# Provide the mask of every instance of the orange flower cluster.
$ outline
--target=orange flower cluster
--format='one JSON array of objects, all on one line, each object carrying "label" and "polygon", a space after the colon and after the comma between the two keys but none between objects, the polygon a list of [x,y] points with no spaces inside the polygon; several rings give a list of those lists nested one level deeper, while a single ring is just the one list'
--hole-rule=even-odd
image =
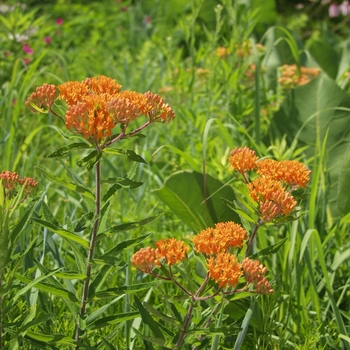
[{"label": "orange flower cluster", "polygon": [[304,85],[310,82],[310,80],[314,78],[319,75],[321,69],[315,68],[300,67],[300,71],[295,64],[291,65],[286,65],[280,66],[281,77],[277,81],[285,88],[293,88],[300,85]]},{"label": "orange flower cluster", "polygon": [[173,238],[170,238],[166,240],[161,240],[155,243],[156,248],[155,253],[158,261],[164,258],[168,265],[174,265],[182,260],[186,259],[187,255],[186,254],[189,248],[184,242]]},{"label": "orange flower cluster", "polygon": [[[127,125],[138,117],[143,115],[149,118],[150,122],[158,122],[167,123],[171,121],[175,118],[175,114],[171,107],[163,101],[161,97],[149,91],[144,94],[133,91],[120,91],[121,87],[114,79],[104,76],[98,76],[96,77],[88,78],[80,82],[76,81],[71,81],[58,85],[59,94],[58,99],[64,100],[68,107],[65,117],[65,123],[67,128],[74,133],[80,134],[90,142],[96,144],[102,142],[112,135],[112,130],[119,122]],[[46,106],[50,110],[56,96],[56,86],[45,84],[28,98],[26,105],[32,110],[38,111],[34,107]]]},{"label": "orange flower cluster", "polygon": [[269,159],[264,159],[256,163],[258,168],[257,172],[258,174],[270,177],[276,180],[280,180],[287,184],[292,185],[290,186],[306,187],[310,179],[310,175],[311,171],[306,168],[306,166],[299,162],[294,160],[284,160],[279,162],[275,160]]},{"label": "orange flower cluster", "polygon": [[[262,218],[265,222],[271,221],[277,216],[282,215],[286,216],[290,214],[295,207],[297,203],[290,193],[296,188],[306,187],[310,179],[310,175],[311,171],[306,168],[302,163],[294,160],[288,160],[278,161],[270,159],[264,159],[259,161],[254,151],[246,147],[242,148],[236,148],[230,152],[229,161],[231,168],[244,175],[251,196],[255,201],[259,203],[259,207]],[[257,168],[257,172],[260,176],[249,183],[245,174],[248,170],[252,170]],[[288,185],[290,188],[290,192],[287,192]]]},{"label": "orange flower cluster", "polygon": [[214,256],[209,257],[207,260],[208,271],[211,278],[218,284],[219,288],[228,286],[235,287],[238,283],[239,278],[243,275],[242,264],[238,262],[237,257],[229,253],[225,253],[221,252]]},{"label": "orange flower cluster", "polygon": [[272,289],[270,284],[267,280],[265,276],[267,270],[265,266],[257,260],[253,260],[249,258],[245,258],[242,263],[243,268],[246,280],[249,283],[253,283],[257,292],[260,294],[269,294],[273,293],[273,289]]},{"label": "orange flower cluster", "polygon": [[218,253],[227,252],[230,247],[238,248],[236,247],[242,248],[243,244],[247,239],[248,235],[245,229],[241,226],[233,222],[224,222],[215,224],[215,228],[208,228],[202,231],[198,234],[193,237],[192,240],[194,243],[196,251],[209,255]]},{"label": "orange flower cluster", "polygon": [[18,174],[15,172],[6,171],[2,171],[0,174],[0,180],[2,181],[2,185],[5,190],[6,190],[5,195],[9,194],[12,191],[19,185],[20,186],[24,186],[23,190],[25,195],[27,195],[32,192],[37,185],[38,184],[34,179],[27,177],[22,178],[24,179],[20,179]]},{"label": "orange flower cluster", "polygon": [[277,181],[270,177],[262,177],[260,176],[253,181],[247,185],[249,189],[251,197],[260,204],[260,211],[262,215],[265,222],[271,221],[274,218],[279,215],[288,216],[295,207],[297,203],[294,199],[293,196],[286,192],[279,181]]},{"label": "orange flower cluster", "polygon": [[132,256],[132,263],[136,268],[145,273],[151,273],[157,263],[156,262],[156,256],[155,249],[150,247],[145,247],[147,248],[142,248]]},{"label": "orange flower cluster", "polygon": [[227,57],[226,56],[230,54],[230,49],[222,46],[220,46],[217,48],[216,55],[219,57],[223,59]]},{"label": "orange flower cluster", "polygon": [[49,110],[52,106],[55,101],[57,92],[56,86],[51,84],[44,84],[43,86],[37,87],[35,92],[32,93],[25,103],[28,108],[33,112],[35,113],[39,113],[41,108],[45,107]]},{"label": "orange flower cluster", "polygon": [[258,158],[253,150],[252,150],[247,147],[239,148],[240,147],[233,149],[230,153],[229,162],[231,166],[231,168],[243,174],[249,170],[253,170],[256,166],[256,162]]}]

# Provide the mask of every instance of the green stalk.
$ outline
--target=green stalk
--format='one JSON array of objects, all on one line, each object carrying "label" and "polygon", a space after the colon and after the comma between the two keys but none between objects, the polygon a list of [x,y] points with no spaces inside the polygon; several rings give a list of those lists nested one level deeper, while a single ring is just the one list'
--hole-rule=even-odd
[{"label": "green stalk", "polygon": [[80,320],[84,318],[86,310],[89,289],[91,277],[92,264],[91,261],[92,261],[96,244],[96,238],[97,236],[100,217],[101,203],[101,165],[99,160],[96,165],[96,192],[95,211],[95,215],[94,222],[90,239],[90,245],[87,262],[86,271],[86,278],[84,284],[83,292],[82,296],[81,307],[77,324],[75,339],[77,343],[75,349],[77,350],[79,348],[79,344],[81,332]]}]

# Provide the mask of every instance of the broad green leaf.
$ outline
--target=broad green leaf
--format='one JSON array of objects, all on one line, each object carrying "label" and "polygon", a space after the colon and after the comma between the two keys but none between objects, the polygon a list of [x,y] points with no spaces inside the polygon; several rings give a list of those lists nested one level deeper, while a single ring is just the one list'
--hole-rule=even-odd
[{"label": "broad green leaf", "polygon": [[349,137],[350,129],[350,96],[338,87],[335,82],[324,75],[322,75],[303,86],[298,87],[290,92],[271,122],[272,133],[275,133],[274,138],[288,136],[290,143],[296,138],[301,145],[308,145],[306,152],[309,158],[321,153],[322,143],[326,138],[326,152],[325,165],[328,179],[327,188],[329,195],[328,201],[332,213],[334,217],[338,217],[350,212],[350,202],[347,198],[350,196],[348,184],[346,184],[349,167],[350,158],[347,153],[350,141]]},{"label": "broad green leaf", "polygon": [[229,221],[240,222],[238,215],[227,207],[221,200],[222,197],[232,201],[236,198],[232,187],[226,185],[209,175],[204,176],[197,172],[180,171],[170,176],[159,190],[153,191],[180,219],[194,230],[198,231],[207,227],[213,227],[215,223]]},{"label": "broad green leaf", "polygon": [[72,150],[79,149],[83,149],[92,148],[92,146],[86,143],[73,143],[67,146],[63,147],[62,147],[53,152],[46,156],[48,158],[61,157],[65,155],[71,151]]},{"label": "broad green leaf", "polygon": [[140,227],[149,223],[159,218],[162,214],[158,214],[160,215],[153,216],[146,219],[144,219],[138,222],[132,222],[123,224],[116,226],[113,227],[100,234],[97,238],[99,240],[103,238],[107,235],[108,235],[120,232],[124,232],[133,229],[140,228]]},{"label": "broad green leaf", "polygon": [[89,248],[89,242],[87,241],[83,238],[70,231],[58,227],[52,223],[42,220],[38,218],[33,218],[34,221],[45,227],[51,231],[70,241],[72,241],[78,243],[86,248]]},{"label": "broad green leaf", "polygon": [[350,210],[350,180],[349,182],[350,176],[350,142],[346,151],[341,165],[339,171],[339,181],[337,197],[337,204],[339,212],[343,215],[347,214]]},{"label": "broad green leaf", "polygon": [[47,178],[47,179],[56,183],[62,186],[80,194],[84,196],[93,200],[95,199],[95,196],[86,188],[80,185],[75,184],[71,182],[66,181],[66,180],[46,171],[43,169],[39,167],[36,168]]},{"label": "broad green leaf", "polygon": [[119,155],[124,155],[126,156],[131,160],[135,162],[142,163],[148,164],[147,163],[142,157],[138,155],[132,150],[116,149],[110,148],[106,148],[102,151],[105,153]]}]

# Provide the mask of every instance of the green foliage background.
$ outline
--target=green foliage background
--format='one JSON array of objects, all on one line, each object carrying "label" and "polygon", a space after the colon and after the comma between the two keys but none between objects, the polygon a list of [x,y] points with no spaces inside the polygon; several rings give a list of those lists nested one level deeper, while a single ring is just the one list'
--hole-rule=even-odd
[{"label": "green foliage background", "polygon": [[[333,22],[324,16],[302,24],[312,33],[306,37],[295,23],[311,13],[292,13],[288,16],[277,13],[274,1],[227,0],[86,2],[62,1],[32,2],[23,10],[18,5],[13,11],[0,14],[0,143],[0,170],[10,170],[39,180],[39,190],[35,199],[15,212],[13,228],[18,233],[7,276],[11,289],[2,288],[3,299],[8,302],[2,314],[5,321],[3,341],[9,349],[71,349],[74,345],[74,318],[78,305],[76,293],[84,278],[85,258],[84,245],[89,233],[84,231],[92,218],[85,214],[91,210],[90,200],[73,190],[79,186],[94,187],[94,175],[85,168],[77,166],[77,161],[87,155],[87,151],[71,152],[60,158],[47,158],[49,154],[76,141],[52,115],[35,115],[25,108],[24,102],[35,87],[45,83],[59,84],[71,80],[82,80],[89,76],[104,75],[114,78],[126,89],[158,92],[173,108],[178,116],[170,125],[154,124],[145,133],[147,137],[123,140],[119,148],[132,149],[147,161],[131,168],[128,157],[112,154],[104,158],[102,172],[105,179],[127,176],[144,186],[124,186],[113,199],[103,223],[104,227],[119,227],[98,245],[93,290],[94,298],[86,324],[88,349],[146,349],[171,348],[185,314],[186,301],[173,284],[156,284],[153,278],[141,274],[129,264],[133,252],[162,238],[173,237],[187,239],[221,217],[241,222],[251,228],[244,202],[245,192],[229,170],[228,155],[233,147],[247,146],[255,150],[260,157],[272,156],[278,159],[298,159],[313,170],[308,196],[302,200],[300,218],[290,223],[262,227],[257,238],[257,250],[272,249],[260,257],[270,272],[276,292],[270,296],[233,298],[214,321],[200,344],[197,339],[203,314],[210,313],[221,300],[204,301],[196,310],[195,319],[199,325],[190,335],[184,349],[305,349],[349,349],[350,252],[349,235],[350,191],[348,182],[350,170],[349,142],[350,98],[349,93],[350,49],[347,29],[332,31]],[[322,73],[307,85],[286,91],[278,82],[280,65],[294,63],[299,66],[318,67]],[[198,182],[205,173],[211,191],[221,188],[221,192],[212,198],[210,216],[206,216],[202,203],[205,198],[202,188],[187,185]],[[250,54],[241,57],[237,51],[249,39],[253,45]],[[187,266],[194,281],[201,275],[198,266]],[[76,245],[68,238],[71,231],[82,232]],[[226,57],[217,56],[218,46],[228,48]],[[241,211],[232,211],[221,199],[227,199]],[[143,221],[141,228],[131,224],[163,214],[156,220]],[[22,48],[26,42],[35,51],[27,55]],[[251,76],[246,72],[254,62],[256,69]],[[264,44],[265,50],[259,51],[256,43]],[[63,18],[63,25],[55,23],[58,18]],[[51,37],[48,45],[44,37]]]}]

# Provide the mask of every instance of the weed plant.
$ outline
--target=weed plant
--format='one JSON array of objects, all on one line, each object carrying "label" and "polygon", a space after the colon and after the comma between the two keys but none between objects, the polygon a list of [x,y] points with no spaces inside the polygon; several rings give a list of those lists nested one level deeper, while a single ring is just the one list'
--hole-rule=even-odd
[{"label": "weed plant", "polygon": [[[19,179],[33,178],[38,183],[30,194],[25,192],[26,182],[18,183],[11,196],[2,175],[1,252],[1,347],[5,349],[176,349],[349,349],[350,223],[349,80],[349,41],[338,37],[324,26],[307,38],[276,22],[270,0],[260,8],[255,1],[223,1],[197,0],[159,1],[67,4],[63,2],[28,8],[8,2],[0,16],[0,53],[1,171],[19,174]],[[251,259],[258,259],[266,267],[273,294],[253,294],[250,286],[244,292],[192,303],[189,295],[177,285],[140,272],[132,265],[132,256],[141,249],[169,239],[190,242],[195,235],[222,222],[236,222],[251,236],[257,209],[244,182],[230,168],[230,151],[245,147],[254,149],[259,160],[298,161],[312,170],[307,190],[293,192],[299,203],[292,212],[261,226],[250,248]],[[69,81],[80,81],[97,76],[110,76],[125,89],[144,93],[149,90],[160,95],[177,116],[170,124],[153,123],[141,137],[122,138],[110,152],[78,132],[70,134],[57,116],[64,117],[67,108],[62,101],[49,106],[35,104],[25,108],[25,101],[43,83],[60,86]],[[186,255],[196,260],[183,260],[171,267],[175,277],[194,285],[201,285],[206,275],[205,257],[194,251]],[[104,181],[101,186],[109,210],[98,216],[94,199],[97,163]],[[101,220],[101,227],[93,258],[87,257],[93,224]],[[183,341],[179,342],[188,310],[191,304],[194,308]],[[207,287],[208,295],[215,294],[221,281],[211,281]],[[169,278],[167,259],[158,274]],[[122,135],[125,122],[120,121],[121,128],[104,137]],[[80,300],[88,283],[90,297]],[[143,126],[138,117],[134,122],[135,130]],[[244,286],[246,276],[241,275],[238,286]],[[89,264],[93,267],[90,282],[87,271]],[[245,253],[236,251],[240,264]]]}]

